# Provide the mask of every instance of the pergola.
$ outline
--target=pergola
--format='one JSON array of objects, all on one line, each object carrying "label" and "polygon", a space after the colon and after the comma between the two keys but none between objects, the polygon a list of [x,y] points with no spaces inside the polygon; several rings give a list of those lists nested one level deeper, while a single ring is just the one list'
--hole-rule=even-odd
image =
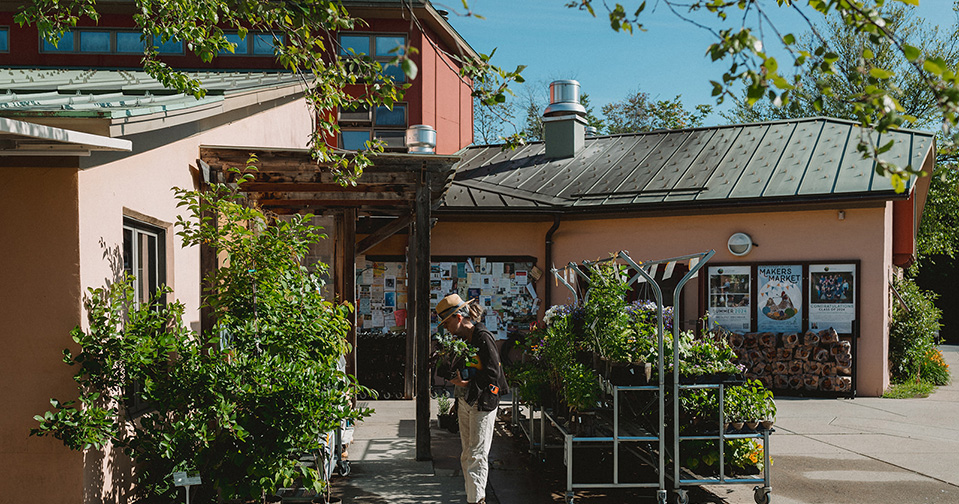
[{"label": "pergola", "polygon": [[[405,389],[407,397],[416,393],[416,458],[423,461],[431,458],[429,425],[431,376],[428,365],[430,341],[430,287],[429,283],[431,211],[441,203],[452,181],[459,157],[428,154],[377,154],[371,156],[373,165],[366,168],[354,185],[342,185],[335,180],[329,166],[318,162],[305,150],[201,146],[198,162],[204,182],[234,182],[244,173],[252,174],[252,180],[242,184],[239,188],[264,209],[280,214],[307,213],[333,215],[336,223],[333,232],[336,248],[333,264],[335,292],[338,299],[356,304],[355,257],[396,233],[407,228],[410,238],[407,252],[408,306]],[[385,223],[357,241],[357,221],[361,215],[381,217]],[[354,310],[349,340],[354,349],[347,361],[347,372],[356,373],[356,315]],[[212,250],[201,250],[201,267],[204,274],[218,267]],[[251,156],[256,156],[255,169],[247,167]],[[203,315],[204,326],[208,319]]]}]

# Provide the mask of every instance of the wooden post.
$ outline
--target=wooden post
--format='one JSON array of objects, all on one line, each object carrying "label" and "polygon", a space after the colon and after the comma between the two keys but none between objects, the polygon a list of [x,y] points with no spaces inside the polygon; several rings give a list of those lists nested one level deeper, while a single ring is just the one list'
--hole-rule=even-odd
[{"label": "wooden post", "polygon": [[[218,261],[216,248],[207,243],[201,243],[199,247],[201,300],[205,292],[213,287],[206,279],[218,269]],[[204,301],[200,308],[200,333],[205,336],[210,335],[216,322],[211,308]],[[216,182],[216,175],[206,163],[198,159],[197,163],[200,170],[199,190],[203,192],[209,191],[211,183]],[[215,212],[205,208],[201,213],[201,218],[211,217],[210,222],[214,227],[218,227],[218,217]]]},{"label": "wooden post", "polygon": [[357,319],[356,284],[356,234],[357,210],[354,206],[344,209],[342,223],[343,257],[343,291],[341,295],[341,300],[350,302],[353,308],[349,316],[350,325],[347,338],[352,350],[346,357],[346,372],[355,376],[357,371],[356,325]]},{"label": "wooden post", "polygon": [[415,241],[415,223],[413,219],[416,213],[411,210],[410,221],[408,225],[408,236],[406,252],[407,276],[407,299],[406,342],[404,377],[404,398],[409,399],[415,398],[415,375],[414,371],[416,347],[415,343],[416,325],[416,316],[414,310],[417,305],[414,279],[418,278],[418,272],[416,268]]},{"label": "wooden post", "polygon": [[430,290],[429,273],[430,269],[431,203],[431,174],[424,165],[419,184],[416,189],[413,251],[416,276],[411,279],[411,284],[416,291],[415,298],[416,303],[413,307],[416,319],[415,325],[416,367],[416,415],[415,426],[416,460],[420,461],[431,460],[430,429],[430,386],[428,361],[430,340]]}]

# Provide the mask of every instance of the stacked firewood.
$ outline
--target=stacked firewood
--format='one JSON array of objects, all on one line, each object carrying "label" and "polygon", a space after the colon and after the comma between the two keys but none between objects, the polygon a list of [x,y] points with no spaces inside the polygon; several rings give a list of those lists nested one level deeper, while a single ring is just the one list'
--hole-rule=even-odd
[{"label": "stacked firewood", "polygon": [[737,356],[738,363],[745,367],[745,378],[761,380],[766,387],[781,390],[840,392],[849,392],[852,387],[852,356],[850,342],[841,340],[835,330],[831,328],[818,332],[808,331],[804,334],[792,333],[779,334],[767,333],[728,334],[728,340]]}]

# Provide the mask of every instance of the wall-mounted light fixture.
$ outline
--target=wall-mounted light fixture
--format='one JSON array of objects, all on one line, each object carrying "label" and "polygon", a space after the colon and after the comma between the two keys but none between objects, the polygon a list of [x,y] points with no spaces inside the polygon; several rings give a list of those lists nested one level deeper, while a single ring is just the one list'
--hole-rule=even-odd
[{"label": "wall-mounted light fixture", "polygon": [[744,256],[750,252],[752,248],[756,245],[748,234],[739,232],[737,232],[730,236],[727,242],[727,247],[730,253],[738,257]]},{"label": "wall-mounted light fixture", "polygon": [[844,210],[839,210],[838,213],[838,220],[844,220],[846,215]]}]

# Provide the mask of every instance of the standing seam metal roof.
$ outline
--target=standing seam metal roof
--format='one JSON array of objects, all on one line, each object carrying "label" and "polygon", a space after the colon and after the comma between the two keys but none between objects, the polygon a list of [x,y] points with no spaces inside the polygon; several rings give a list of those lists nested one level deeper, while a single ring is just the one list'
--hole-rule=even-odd
[{"label": "standing seam metal roof", "polygon": [[[697,206],[724,203],[846,198],[851,197],[882,198],[897,197],[889,178],[875,174],[875,161],[863,158],[856,148],[865,132],[859,124],[849,121],[821,117],[804,119],[586,138],[584,148],[572,158],[547,159],[543,142],[532,143],[511,151],[498,145],[476,146],[464,149],[452,187],[445,200],[444,209],[527,210],[531,208],[569,211],[643,205]],[[879,146],[892,139],[893,147],[882,158],[899,166],[921,167],[933,145],[933,133],[900,129],[880,135],[873,132],[866,139]],[[914,185],[914,177],[907,180],[907,195]]]},{"label": "standing seam metal roof", "polygon": [[200,80],[208,94],[200,100],[188,95],[171,91],[143,71],[111,70],[98,69],[86,70],[51,69],[0,69],[0,115],[29,115],[34,114],[71,116],[126,117],[204,106],[222,101],[231,94],[274,88],[295,86],[303,83],[303,77],[290,72],[260,71],[189,72],[189,76]]}]

